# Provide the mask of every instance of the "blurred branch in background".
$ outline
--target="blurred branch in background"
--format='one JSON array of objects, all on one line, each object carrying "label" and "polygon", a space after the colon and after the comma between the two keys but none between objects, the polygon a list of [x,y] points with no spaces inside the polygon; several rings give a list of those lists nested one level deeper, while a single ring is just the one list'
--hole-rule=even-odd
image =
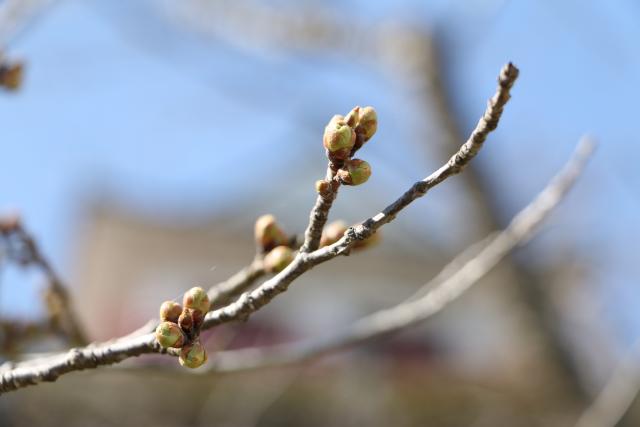
[{"label": "blurred branch in background", "polygon": [[28,323],[10,320],[0,320],[0,352],[10,358],[19,357],[23,345],[27,342],[31,342],[47,338],[56,332],[52,330],[50,322],[40,322],[36,321]]},{"label": "blurred branch in background", "polygon": [[23,78],[23,65],[20,61],[6,59],[0,50],[0,86],[11,91],[17,90],[21,85]]},{"label": "blurred branch in background", "polygon": [[75,314],[71,305],[71,299],[65,286],[62,281],[40,249],[32,235],[26,230],[17,216],[13,215],[0,219],[0,243],[4,248],[7,259],[23,267],[33,266],[40,270],[47,280],[47,286],[44,295],[48,316],[49,328],[38,328],[42,330],[50,330],[64,337],[72,345],[85,345],[88,340],[78,318]]}]

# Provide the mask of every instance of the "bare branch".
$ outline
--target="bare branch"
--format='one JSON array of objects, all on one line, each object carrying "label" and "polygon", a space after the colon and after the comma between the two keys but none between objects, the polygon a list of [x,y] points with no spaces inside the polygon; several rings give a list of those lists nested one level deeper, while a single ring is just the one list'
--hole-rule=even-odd
[{"label": "bare branch", "polygon": [[[425,195],[427,191],[451,176],[460,172],[475,156],[482,146],[488,134],[496,127],[504,106],[509,98],[509,91],[517,77],[518,69],[510,63],[503,67],[499,76],[497,92],[489,101],[487,109],[469,138],[449,161],[430,176],[414,184],[406,193],[380,213],[347,231],[344,237],[335,243],[310,253],[299,252],[295,258],[286,268],[251,292],[242,294],[238,300],[224,307],[208,313],[202,329],[210,328],[229,321],[245,320],[253,313],[270,302],[277,295],[287,290],[289,285],[298,277],[315,266],[347,252],[357,241],[366,239],[380,227],[393,220],[398,213],[416,199]],[[11,364],[0,367],[0,393],[13,390],[44,381],[54,381],[61,375],[70,372],[119,362],[129,357],[152,352],[166,353],[156,342],[154,335],[148,334],[114,341],[80,349],[74,349],[64,354],[47,357],[15,366]],[[167,353],[176,354],[172,351]]]},{"label": "bare branch", "polygon": [[[513,249],[529,240],[552,211],[563,199],[582,171],[586,161],[592,152],[593,145],[590,141],[583,139],[566,165],[537,197],[530,204],[517,214],[505,229],[482,240],[473,257],[469,257],[468,251],[464,251],[452,261],[433,279],[422,287],[430,290],[423,296],[400,304],[394,307],[366,316],[339,333],[321,339],[264,348],[229,351],[216,354],[210,371],[233,371],[251,369],[302,362],[332,352],[350,347],[400,331],[424,321],[443,309],[489,272]],[[588,425],[611,426],[615,424],[588,424]]]},{"label": "bare branch", "polygon": [[611,376],[601,391],[593,402],[581,415],[575,426],[578,427],[614,427],[618,424],[634,401],[640,390],[640,342],[637,342],[634,347],[630,352],[615,368]]},{"label": "bare branch", "polygon": [[106,343],[99,345],[72,349],[65,353],[47,357],[38,360],[23,362],[12,369],[13,364],[9,362],[4,364],[0,370],[1,375],[0,382],[0,393],[44,382],[54,381],[61,375],[74,371],[89,369],[121,362],[125,359],[156,351],[161,352],[152,334],[132,338],[128,340]]}]

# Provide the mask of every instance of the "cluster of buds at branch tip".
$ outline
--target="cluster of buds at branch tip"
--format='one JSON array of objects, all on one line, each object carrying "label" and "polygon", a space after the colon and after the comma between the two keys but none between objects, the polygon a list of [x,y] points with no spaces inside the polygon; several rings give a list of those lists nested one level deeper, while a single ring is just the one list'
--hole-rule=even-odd
[{"label": "cluster of buds at branch tip", "polygon": [[19,62],[11,63],[5,62],[1,62],[4,60],[0,56],[0,85],[8,90],[17,90],[21,85],[23,77],[23,64]]},{"label": "cluster of buds at branch tip", "polygon": [[160,346],[164,348],[181,348],[180,357],[180,364],[186,367],[195,368],[203,364],[207,360],[206,352],[199,339],[200,331],[206,314],[210,307],[210,300],[205,290],[200,287],[194,287],[185,292],[182,305],[173,301],[165,301],[160,308],[160,317],[162,321],[155,331],[155,337]]},{"label": "cluster of buds at branch tip", "polygon": [[262,253],[266,253],[278,246],[289,244],[289,238],[278,224],[275,217],[269,214],[259,217],[256,221],[254,229],[254,233],[256,244]]},{"label": "cluster of buds at branch tip", "polygon": [[293,261],[294,257],[293,251],[290,247],[286,246],[278,246],[272,250],[265,256],[264,261],[264,267],[267,272],[273,273],[277,273],[281,271]]},{"label": "cluster of buds at branch tip", "polygon": [[[325,128],[323,138],[323,144],[330,162],[329,166],[338,179],[339,183],[350,185],[359,185],[367,181],[371,174],[371,167],[367,162],[359,159],[351,159],[354,155],[377,131],[378,123],[377,114],[374,108],[369,106],[363,108],[356,106],[345,116],[334,115]],[[329,181],[316,181],[316,190],[320,195],[327,194],[331,187]]]},{"label": "cluster of buds at branch tip", "polygon": [[354,186],[365,183],[369,178],[371,174],[371,168],[368,162],[358,159],[351,159],[346,161],[341,169],[336,173],[342,184]]}]

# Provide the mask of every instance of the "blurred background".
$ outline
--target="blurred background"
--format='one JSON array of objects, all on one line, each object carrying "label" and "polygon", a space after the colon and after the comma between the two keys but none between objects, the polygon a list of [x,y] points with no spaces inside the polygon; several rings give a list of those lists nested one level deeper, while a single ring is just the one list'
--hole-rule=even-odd
[{"label": "blurred background", "polygon": [[[25,77],[20,91],[0,93],[0,213],[17,211],[67,285],[92,341],[128,334],[155,314],[160,303],[197,284],[207,287],[230,276],[253,259],[253,223],[260,214],[274,213],[289,233],[303,233],[315,195],[312,184],[324,175],[326,160],[321,143],[322,128],[333,114],[346,114],[354,105],[375,105],[380,121],[377,135],[359,154],[373,166],[373,176],[365,186],[342,189],[330,217],[353,223],[372,215],[445,161],[462,143],[483,112],[502,64],[512,60],[522,71],[499,127],[470,169],[433,190],[382,230],[382,243],[373,249],[317,267],[245,324],[222,326],[206,338],[209,349],[233,348],[293,341],[340,329],[367,313],[401,302],[431,278],[454,255],[501,226],[530,201],[564,163],[581,135],[588,133],[599,141],[599,149],[577,186],[533,242],[518,251],[457,302],[425,324],[387,339],[303,365],[235,374],[197,376],[143,368],[154,356],[95,371],[69,374],[55,383],[21,390],[0,399],[0,425],[315,426],[557,426],[571,425],[634,346],[639,334],[640,181],[637,104],[640,93],[640,8],[635,1],[601,2],[506,1],[156,0],[119,1],[99,0],[0,0],[0,44],[6,57],[25,60]],[[46,285],[39,271],[17,267],[0,257],[0,319],[25,323],[46,315],[41,295]],[[66,346],[53,338],[23,345],[19,351],[53,351]],[[632,406],[619,425],[639,425],[640,408]],[[18,357],[5,332],[3,360]]]}]

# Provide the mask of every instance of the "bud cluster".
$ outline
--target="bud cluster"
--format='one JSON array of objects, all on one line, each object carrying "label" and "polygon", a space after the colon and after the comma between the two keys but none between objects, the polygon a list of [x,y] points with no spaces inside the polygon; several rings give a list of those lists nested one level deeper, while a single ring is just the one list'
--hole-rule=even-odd
[{"label": "bud cluster", "polygon": [[193,287],[183,295],[183,305],[173,301],[164,301],[160,307],[160,314],[161,322],[156,329],[155,334],[156,339],[162,348],[181,348],[179,359],[181,365],[190,368],[196,368],[202,365],[207,359],[206,352],[199,339],[200,331],[206,314],[209,310],[210,302],[206,291],[200,287]]},{"label": "bud cluster", "polygon": [[[371,174],[371,167],[366,161],[352,158],[355,153],[374,135],[377,129],[377,114],[374,108],[369,106],[363,108],[356,106],[346,116],[334,115],[325,128],[323,138],[323,143],[332,168],[336,173],[336,177],[339,182],[346,185],[359,185],[367,181]],[[315,190],[320,194],[326,193],[330,188],[330,183],[326,181],[317,181]]]}]

